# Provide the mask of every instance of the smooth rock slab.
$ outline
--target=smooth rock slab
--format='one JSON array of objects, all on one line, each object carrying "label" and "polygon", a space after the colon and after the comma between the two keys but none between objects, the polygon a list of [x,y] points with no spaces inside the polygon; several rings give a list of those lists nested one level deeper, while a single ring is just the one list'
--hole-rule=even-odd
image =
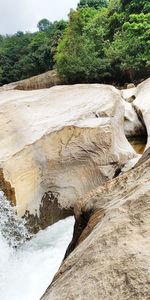
[{"label": "smooth rock slab", "polygon": [[[62,264],[52,283],[47,290],[41,300],[77,300],[99,300],[128,300],[141,300],[150,300],[150,238],[149,234],[150,230],[150,160],[148,152],[135,168],[112,180],[92,192],[89,196],[82,199],[75,211],[76,221],[76,232],[73,239],[72,244],[75,248]],[[86,221],[88,222],[81,233],[80,227]],[[90,211],[89,218],[85,219]]]},{"label": "smooth rock slab", "polygon": [[[119,91],[111,86],[95,84],[95,85],[58,86],[53,88],[34,91],[18,91],[16,90],[0,91],[0,136],[1,140],[0,155],[0,167],[2,168],[5,180],[9,182],[14,189],[18,213],[19,215],[30,214],[40,220],[40,214],[44,217],[44,212],[41,207],[45,207],[46,221],[42,223],[42,227],[46,226],[50,223],[55,221],[55,213],[52,221],[46,218],[51,213],[47,211],[55,201],[60,210],[64,208],[68,211],[73,208],[76,200],[107,180],[113,178],[121,169],[129,159],[136,157],[136,154],[126,139],[124,133],[124,106]],[[59,213],[56,219],[59,219]]]}]

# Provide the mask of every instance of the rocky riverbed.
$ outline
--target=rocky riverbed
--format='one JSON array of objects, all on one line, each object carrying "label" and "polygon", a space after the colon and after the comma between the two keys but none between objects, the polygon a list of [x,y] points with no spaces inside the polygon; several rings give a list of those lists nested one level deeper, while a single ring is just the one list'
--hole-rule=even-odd
[{"label": "rocky riverbed", "polygon": [[[18,215],[26,217],[31,231],[37,232],[40,228],[44,228],[62,218],[74,214],[76,220],[73,238],[66,252],[66,257],[53,281],[42,298],[43,300],[68,299],[149,299],[150,289],[150,257],[149,253],[150,245],[149,231],[150,227],[149,217],[150,207],[149,149],[150,145],[150,78],[135,87],[121,91],[112,86],[97,84],[87,84],[68,86],[58,86],[47,89],[28,91],[16,90],[12,88],[0,89],[0,134],[1,138],[0,159],[1,176],[0,181],[0,189],[4,190],[5,194],[17,207]],[[139,139],[144,141],[143,149],[133,148],[129,141],[135,141]],[[141,151],[145,151],[142,157]]]}]

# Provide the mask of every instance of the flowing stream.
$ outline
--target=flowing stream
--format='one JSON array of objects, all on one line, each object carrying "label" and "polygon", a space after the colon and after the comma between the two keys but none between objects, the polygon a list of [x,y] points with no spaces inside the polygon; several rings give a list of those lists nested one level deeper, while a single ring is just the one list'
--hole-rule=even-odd
[{"label": "flowing stream", "polygon": [[39,300],[42,295],[52,280],[60,265],[65,253],[67,247],[72,237],[74,221],[73,216],[60,221],[40,232],[27,241],[25,240],[30,237],[24,225],[23,221],[16,217],[14,210],[4,196],[2,192],[0,192],[0,300]]}]

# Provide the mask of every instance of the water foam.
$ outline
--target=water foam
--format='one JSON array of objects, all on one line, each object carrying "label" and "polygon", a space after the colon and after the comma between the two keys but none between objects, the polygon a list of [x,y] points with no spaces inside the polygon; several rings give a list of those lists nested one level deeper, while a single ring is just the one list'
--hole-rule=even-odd
[{"label": "water foam", "polygon": [[10,203],[4,195],[4,194],[1,190],[0,192],[0,230],[1,234],[7,241],[9,245],[13,247],[17,247],[22,244],[28,239],[31,237],[31,233],[30,235],[25,225],[25,220],[18,217],[16,213],[15,207],[12,207]]},{"label": "water foam", "polygon": [[[10,214],[7,209],[2,214],[2,208],[1,211],[0,234],[0,245],[1,243],[0,252],[0,300],[39,300],[43,293],[50,283],[58,269],[64,256],[67,247],[72,237],[74,221],[73,217],[62,220],[49,227],[45,230],[41,231],[30,240],[23,243],[17,250],[9,245],[16,245],[16,241],[13,236],[12,231],[7,230],[6,233],[4,229],[6,225],[9,226],[8,216],[13,215],[13,210]],[[2,197],[5,203],[6,198],[1,194],[0,202],[2,202]],[[27,236],[23,234],[23,240]],[[1,203],[1,207],[6,206]],[[21,232],[21,233],[23,224],[21,223]],[[11,232],[10,239],[9,236],[10,231]],[[16,222],[19,222],[18,217]]]}]

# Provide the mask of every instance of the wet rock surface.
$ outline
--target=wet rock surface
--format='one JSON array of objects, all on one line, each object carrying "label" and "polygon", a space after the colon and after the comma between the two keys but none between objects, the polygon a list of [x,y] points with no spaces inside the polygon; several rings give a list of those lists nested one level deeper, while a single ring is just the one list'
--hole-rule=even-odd
[{"label": "wet rock surface", "polygon": [[[143,299],[148,300],[150,293],[150,240],[149,236],[150,226],[150,161],[149,132],[150,128],[149,109],[150,105],[148,100],[150,93],[150,81],[148,79],[136,88],[131,88],[123,93],[123,101],[125,108],[125,130],[128,138],[132,140],[131,144],[137,140],[137,148],[134,146],[137,152],[144,152],[140,159],[131,166],[125,169],[112,179],[95,189],[86,196],[78,200],[74,208],[74,212],[76,221],[75,225],[73,238],[67,250],[65,258],[51,285],[50,285],[41,299],[43,300],[58,299],[117,299]],[[143,138],[143,143],[140,142]],[[146,149],[144,150],[146,144]]]},{"label": "wet rock surface", "polygon": [[48,191],[42,198],[39,210],[39,215],[37,214],[32,214],[28,211],[25,212],[24,218],[26,221],[26,226],[31,233],[37,233],[39,230],[44,229],[48,226],[53,224],[58,221],[67,217],[73,215],[73,208],[70,207],[70,209],[66,209],[60,206],[58,202],[58,196],[60,196],[56,193],[52,193],[51,191]]},{"label": "wet rock surface", "polygon": [[4,193],[4,194],[9,201],[14,205],[16,205],[15,189],[11,186],[10,182],[9,182],[5,180],[2,168],[0,168],[0,191],[3,191]]},{"label": "wet rock surface", "polygon": [[[1,138],[0,159],[0,187],[12,203],[16,204],[18,214],[25,217],[28,221],[28,227],[35,232],[73,213],[76,219],[72,241],[68,247],[63,263],[41,300],[103,299],[112,300],[140,299],[149,300],[150,290],[150,240],[149,236],[150,228],[150,150],[149,146],[150,126],[149,110],[150,78],[136,87],[132,85],[127,90],[119,91],[111,86],[95,84],[90,85],[61,86],[35,91],[14,91],[15,83],[0,89],[0,134]],[[25,82],[18,88],[25,90],[44,87],[39,81],[34,86],[31,78],[31,82]],[[142,156],[136,153],[127,140],[125,134],[134,145],[140,136],[140,140],[134,149],[138,152],[145,151]]]},{"label": "wet rock surface", "polygon": [[80,225],[83,220],[77,221],[75,226],[77,226],[72,242],[74,250],[66,259],[62,264],[52,283],[41,300],[60,299],[101,299],[149,299],[150,289],[150,279],[149,275],[150,267],[150,240],[149,236],[150,224],[150,187],[149,183],[150,179],[150,159],[147,151],[147,155],[139,163],[135,168],[112,180],[97,189],[79,202],[75,212],[77,220],[81,219],[92,211],[85,227],[80,233]]}]

